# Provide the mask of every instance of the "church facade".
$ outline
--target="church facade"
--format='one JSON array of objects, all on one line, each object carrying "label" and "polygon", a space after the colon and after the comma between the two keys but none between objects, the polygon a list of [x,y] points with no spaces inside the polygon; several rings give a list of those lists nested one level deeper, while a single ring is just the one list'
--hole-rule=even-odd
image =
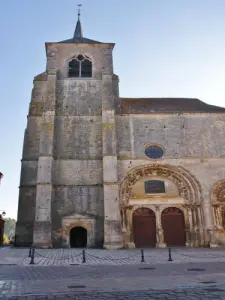
[{"label": "church facade", "polygon": [[83,37],[80,20],[78,20],[73,38],[60,42],[46,43],[47,66],[45,71],[34,78],[32,93],[24,139],[15,244],[19,246],[54,247],[103,247],[109,249],[148,247],[185,246],[190,247],[216,247],[225,244],[225,108],[209,105],[197,99],[173,98],[119,98],[119,77],[113,73],[113,43],[101,43]]}]

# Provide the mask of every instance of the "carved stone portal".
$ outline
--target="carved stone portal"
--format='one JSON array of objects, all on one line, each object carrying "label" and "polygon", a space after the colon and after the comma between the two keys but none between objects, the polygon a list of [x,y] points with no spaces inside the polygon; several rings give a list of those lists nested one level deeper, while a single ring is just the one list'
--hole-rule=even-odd
[{"label": "carved stone portal", "polygon": [[213,211],[214,221],[216,228],[216,229],[220,231],[219,233],[220,237],[224,235],[225,235],[225,180],[220,180],[213,185],[211,192],[211,200],[213,207]]},{"label": "carved stone portal", "polygon": [[141,166],[135,168],[130,171],[122,181],[120,187],[120,196],[121,206],[128,205],[129,199],[131,197],[132,187],[137,181],[144,177],[157,176],[161,176],[170,179],[178,187],[179,191],[179,195],[183,197],[187,205],[188,204],[197,204],[201,203],[202,197],[202,192],[200,184],[194,175],[190,174],[189,171],[179,166],[166,165],[154,164],[149,165]]},{"label": "carved stone portal", "polygon": [[[135,210],[145,207],[154,211],[156,215],[156,219],[157,247],[165,247],[163,230],[161,220],[162,216],[162,212],[166,207],[174,206],[182,211],[184,215],[185,225],[184,229],[186,236],[186,246],[204,246],[205,242],[203,225],[202,206],[203,199],[201,186],[197,179],[187,170],[182,167],[178,166],[155,164],[140,166],[131,170],[122,181],[120,187],[121,222],[123,226],[124,244],[126,245],[133,244],[134,241],[133,236],[133,230],[132,217]],[[143,178],[150,177],[158,176],[166,178],[173,182],[176,186],[178,188],[180,200],[174,204],[143,204],[140,199],[140,204],[131,205],[130,199],[132,198],[132,189],[134,184]]]}]

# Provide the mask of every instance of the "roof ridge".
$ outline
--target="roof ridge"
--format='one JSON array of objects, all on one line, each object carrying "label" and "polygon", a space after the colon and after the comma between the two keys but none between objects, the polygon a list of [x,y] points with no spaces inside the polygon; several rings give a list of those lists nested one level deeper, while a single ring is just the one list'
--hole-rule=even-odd
[{"label": "roof ridge", "polygon": [[120,99],[121,109],[121,113],[129,114],[164,113],[169,113],[192,112],[207,113],[214,112],[225,112],[225,108],[223,107],[208,104],[197,98],[165,98],[125,98],[121,97]]}]

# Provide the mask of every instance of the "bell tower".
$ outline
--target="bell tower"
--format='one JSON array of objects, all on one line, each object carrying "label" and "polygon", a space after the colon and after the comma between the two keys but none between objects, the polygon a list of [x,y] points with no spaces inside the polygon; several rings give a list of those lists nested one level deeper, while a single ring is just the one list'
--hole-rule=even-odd
[{"label": "bell tower", "polygon": [[[70,247],[70,229],[76,226],[82,226],[87,229],[87,247],[97,246],[101,245],[109,249],[116,249],[122,247],[122,239],[120,219],[119,194],[117,171],[117,155],[115,121],[115,109],[119,99],[118,90],[118,78],[113,72],[113,43],[104,43],[89,39],[84,37],[81,24],[79,11],[75,30],[72,38],[58,42],[46,42],[46,50],[47,62],[45,71],[34,78],[34,82],[26,132],[25,133],[21,178],[21,186],[19,202],[17,230],[17,245],[23,245],[32,244],[38,247]],[[29,227],[29,234],[25,233]],[[24,222],[26,215],[28,221]],[[31,180],[31,171],[33,176]]]}]

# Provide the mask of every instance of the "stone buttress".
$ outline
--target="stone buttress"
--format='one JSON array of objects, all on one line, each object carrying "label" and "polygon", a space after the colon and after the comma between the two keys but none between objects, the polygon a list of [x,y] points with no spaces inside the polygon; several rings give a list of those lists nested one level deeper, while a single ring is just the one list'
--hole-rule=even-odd
[{"label": "stone buttress", "polygon": [[36,198],[36,203],[35,218],[33,240],[33,245],[39,247],[37,246],[46,247],[52,247],[52,239],[51,234],[52,230],[51,215],[51,205],[53,194],[52,180],[54,159],[53,158],[54,138],[55,116],[55,107],[56,95],[55,91],[56,87],[56,72],[47,73],[47,81],[46,94],[43,113],[42,117],[38,163],[37,177]]},{"label": "stone buttress", "polygon": [[116,96],[113,92],[113,84],[114,86],[113,77],[112,48],[110,48],[105,53],[105,58],[104,71],[102,75],[102,128],[103,150],[103,174],[104,196],[104,247],[108,249],[117,249],[122,247],[122,242],[119,197],[119,189],[117,169],[117,154],[115,122],[115,109],[116,105],[115,100]]}]

